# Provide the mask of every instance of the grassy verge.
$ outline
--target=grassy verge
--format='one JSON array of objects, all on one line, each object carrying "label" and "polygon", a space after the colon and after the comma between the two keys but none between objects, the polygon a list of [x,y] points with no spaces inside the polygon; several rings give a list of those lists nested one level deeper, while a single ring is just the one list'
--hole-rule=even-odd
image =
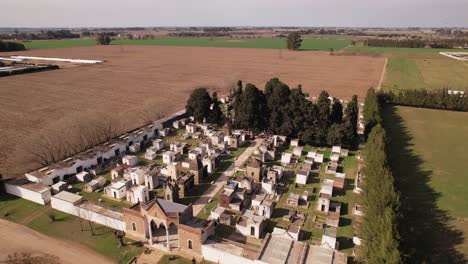
[{"label": "grassy verge", "polygon": [[[111,229],[97,224],[92,224],[96,235],[92,235],[91,230],[87,222],[82,221],[83,229],[81,232],[81,226],[78,218],[53,209],[49,207],[36,204],[32,202],[9,195],[0,196],[0,217],[26,226],[34,230],[49,236],[80,243],[113,260],[119,263],[126,263],[133,257],[138,255],[143,251],[143,247],[136,245],[132,240],[126,240],[127,246],[118,249],[118,241],[115,239]],[[49,214],[53,214],[57,220],[53,222],[50,222]]]}]

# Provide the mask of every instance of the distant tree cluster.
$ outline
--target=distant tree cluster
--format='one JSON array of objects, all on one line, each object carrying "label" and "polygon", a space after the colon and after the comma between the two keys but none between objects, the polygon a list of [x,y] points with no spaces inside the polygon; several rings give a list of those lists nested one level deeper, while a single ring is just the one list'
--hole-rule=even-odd
[{"label": "distant tree cluster", "polygon": [[44,37],[48,39],[55,39],[74,38],[79,38],[80,36],[79,34],[73,33],[69,30],[59,30],[55,31],[49,30],[37,36],[35,36],[39,38]]},{"label": "distant tree cluster", "polygon": [[26,50],[25,46],[23,44],[15,42],[3,41],[0,40],[0,52],[17,51],[22,51]]},{"label": "distant tree cluster", "polygon": [[291,32],[288,34],[287,41],[287,48],[290,50],[299,50],[301,46],[302,42],[302,38],[299,32]]},{"label": "distant tree cluster", "polygon": [[0,35],[0,39],[11,39],[34,40],[57,39],[64,39],[79,38],[80,34],[73,33],[69,30],[43,30],[34,33],[22,32],[21,32],[17,30],[16,29],[14,33],[2,34]]},{"label": "distant tree cluster", "polygon": [[172,32],[167,34],[168,36],[175,37],[228,37],[230,36],[229,32],[221,31],[217,31],[199,32],[183,31],[181,32]]},{"label": "distant tree cluster", "polygon": [[326,145],[341,144],[349,147],[354,146],[357,138],[358,105],[357,96],[353,97],[344,110],[340,100],[330,100],[327,91],[322,91],[316,103],[311,102],[303,92],[301,86],[291,89],[276,77],[266,83],[264,92],[252,84],[247,84],[244,89],[240,81],[232,94],[234,99],[232,107],[233,125],[238,128],[247,129],[256,132],[266,131],[270,133],[279,134],[298,138],[304,143],[321,146]]},{"label": "distant tree cluster", "polygon": [[432,91],[423,89],[414,89],[410,90],[404,90],[396,92],[390,91],[379,94],[382,99],[389,103],[400,105],[436,109],[440,109],[458,111],[468,111],[468,95],[466,91],[464,95],[456,94],[449,94],[448,89],[444,89],[436,91]]},{"label": "distant tree cluster", "polygon": [[196,122],[204,122],[206,121],[212,123],[212,124],[223,125],[225,121],[225,117],[223,113],[221,108],[220,103],[217,97],[217,93],[215,91],[211,97],[206,88],[196,88],[192,93],[187,102],[186,106],[186,110],[187,114],[193,116]]},{"label": "distant tree cluster", "polygon": [[102,33],[98,33],[96,40],[99,45],[109,45],[111,42],[112,41],[111,34],[110,34],[106,32],[100,32]]},{"label": "distant tree cluster", "polygon": [[375,39],[368,39],[366,42],[367,46],[376,47],[387,47],[410,48],[422,48],[426,47],[435,48],[457,48],[468,47],[468,38],[458,38],[436,39],[423,39],[419,38],[405,39],[378,38],[377,38]]},{"label": "distant tree cluster", "polygon": [[468,32],[460,30],[460,29],[442,28],[440,28],[435,30],[435,33],[439,35],[449,36],[464,37],[468,37]]}]

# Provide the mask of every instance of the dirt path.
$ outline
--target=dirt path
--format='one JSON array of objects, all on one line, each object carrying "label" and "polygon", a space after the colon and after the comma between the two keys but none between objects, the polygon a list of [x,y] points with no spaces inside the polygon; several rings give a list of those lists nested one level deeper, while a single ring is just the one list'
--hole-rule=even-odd
[{"label": "dirt path", "polygon": [[85,263],[98,263],[102,264],[113,263],[112,261],[85,247],[76,243],[57,239],[46,236],[28,228],[12,222],[0,219],[0,261],[5,260],[9,254],[16,252],[29,252],[35,255],[49,254],[54,255],[60,258],[60,262],[64,264]]},{"label": "dirt path", "polygon": [[386,58],[385,61],[384,66],[383,66],[381,75],[378,86],[377,85],[377,90],[381,90],[382,85],[385,77],[386,69],[388,61],[388,58]]},{"label": "dirt path", "polygon": [[216,181],[193,205],[193,214],[196,215],[208,204],[209,200],[215,196],[223,187],[227,179],[233,175],[234,175],[236,167],[239,167],[243,165],[251,155],[256,148],[261,145],[264,139],[256,139],[255,142],[250,145],[237,159]]}]

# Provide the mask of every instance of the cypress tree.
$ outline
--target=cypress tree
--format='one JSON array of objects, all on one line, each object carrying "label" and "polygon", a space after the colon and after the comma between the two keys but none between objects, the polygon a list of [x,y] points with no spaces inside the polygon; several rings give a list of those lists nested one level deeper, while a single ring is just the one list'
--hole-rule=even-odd
[{"label": "cypress tree", "polygon": [[351,147],[355,145],[357,139],[358,111],[359,111],[357,97],[355,94],[347,105],[345,109],[343,124],[344,126],[343,131],[344,129],[344,142],[343,142],[347,147]]},{"label": "cypress tree", "polygon": [[206,88],[198,88],[193,91],[188,100],[186,106],[186,110],[187,114],[194,116],[195,121],[199,122],[203,122],[205,118],[208,119],[211,113],[210,107],[212,103],[212,100]]},{"label": "cypress tree", "polygon": [[394,187],[393,177],[391,172],[387,163],[386,150],[386,142],[385,131],[381,125],[378,124],[370,131],[364,152],[365,160],[365,167],[362,174],[365,175],[363,187],[363,192],[361,197],[365,212],[362,223],[360,226],[360,235],[364,243],[364,252],[363,257],[366,262],[373,263],[401,263],[401,257],[398,249],[399,243],[399,236],[396,227],[396,213],[399,203],[399,199]]},{"label": "cypress tree", "polygon": [[265,94],[269,111],[264,114],[269,116],[269,130],[274,133],[288,135],[293,133],[292,128],[290,122],[290,116],[289,111],[290,103],[289,99],[291,92],[289,87],[277,78],[274,78],[265,84]]},{"label": "cypress tree", "polygon": [[220,126],[224,124],[225,118],[223,113],[220,107],[220,102],[218,101],[217,94],[215,91],[212,95],[212,104],[210,116],[209,115],[208,121],[213,124],[216,124]]},{"label": "cypress tree", "polygon": [[330,123],[333,124],[338,124],[342,123],[343,119],[343,107],[340,101],[335,100],[332,105],[332,107],[330,115]]},{"label": "cypress tree", "polygon": [[268,109],[266,99],[264,93],[260,90],[253,84],[247,84],[244,91],[241,96],[239,108],[238,112],[238,116],[236,119],[236,123],[238,127],[248,129],[257,132],[265,130],[267,127],[268,122],[264,114]]},{"label": "cypress tree", "polygon": [[373,88],[370,88],[367,93],[365,100],[363,113],[365,132],[366,137],[372,129],[373,127],[382,122],[380,105],[378,100],[378,96]]},{"label": "cypress tree", "polygon": [[318,145],[324,145],[324,142],[326,142],[329,127],[330,123],[330,104],[329,95],[326,91],[322,91],[317,101],[318,119],[315,136],[315,143]]}]

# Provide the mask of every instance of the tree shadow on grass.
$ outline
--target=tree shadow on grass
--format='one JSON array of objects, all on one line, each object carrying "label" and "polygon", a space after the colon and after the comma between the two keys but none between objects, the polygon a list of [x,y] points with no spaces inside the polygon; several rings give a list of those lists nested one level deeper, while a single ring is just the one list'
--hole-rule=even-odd
[{"label": "tree shadow on grass", "polygon": [[407,129],[402,118],[398,114],[395,106],[385,106],[383,113],[389,142],[388,146],[389,160],[395,180],[395,184],[400,196],[400,214],[398,230],[401,237],[400,249],[405,263],[466,263],[465,256],[456,250],[456,246],[463,243],[463,233],[448,224],[452,218],[449,213],[437,207],[437,201],[442,195],[430,187],[431,171],[422,170],[423,159],[413,153],[411,142],[412,138]]}]

